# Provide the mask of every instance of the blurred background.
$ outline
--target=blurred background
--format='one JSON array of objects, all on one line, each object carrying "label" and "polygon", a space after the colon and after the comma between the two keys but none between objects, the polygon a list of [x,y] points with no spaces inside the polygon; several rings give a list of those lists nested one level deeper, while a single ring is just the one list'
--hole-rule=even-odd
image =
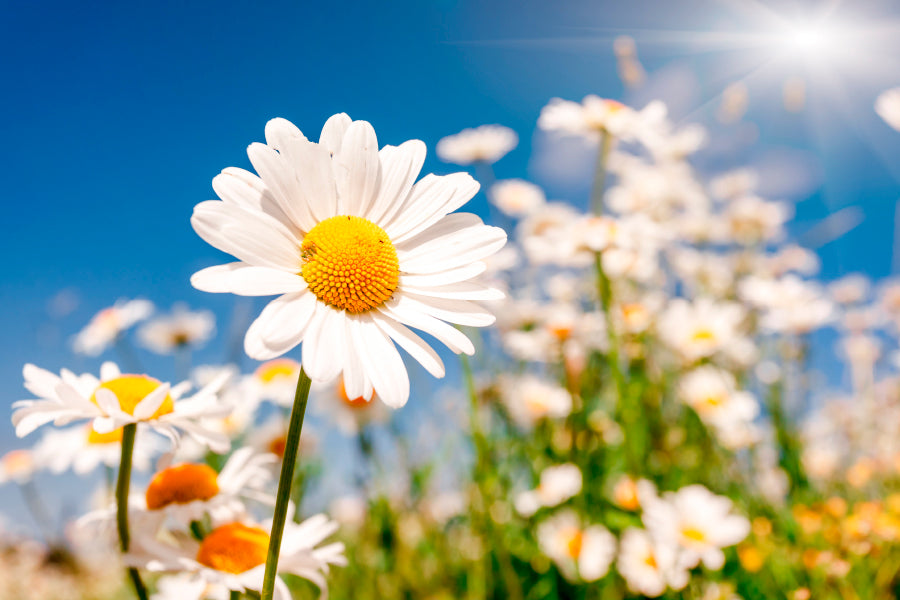
[{"label": "blurred background", "polygon": [[[652,1],[426,0],[327,3],[273,2],[259,5],[190,1],[125,3],[6,2],[0,30],[4,92],[0,98],[4,214],[0,254],[5,257],[0,288],[0,394],[10,403],[23,397],[21,366],[30,361],[50,370],[97,371],[101,358],[72,357],[71,338],[98,311],[121,298],[145,297],[165,311],[177,300],[216,312],[218,337],[197,353],[195,363],[223,361],[228,344],[260,309],[263,301],[205,294],[190,287],[190,274],[225,258],[194,234],[188,221],[194,204],[214,197],[210,179],[227,166],[251,168],[244,149],[262,138],[267,119],[285,116],[314,139],[327,117],[339,111],[373,123],[382,145],[422,138],[430,148],[423,172],[448,173],[459,168],[441,162],[432,151],[438,139],[467,127],[496,122],[517,131],[520,145],[495,167],[498,178],[525,177],[544,187],[548,196],[585,208],[594,161],[574,158],[535,129],[539,111],[553,96],[577,101],[588,94],[620,99],[639,109],[652,99],[664,99],[675,122],[707,125],[711,140],[693,159],[701,174],[749,164],[760,172],[759,194],[795,205],[790,236],[819,253],[825,282],[858,271],[878,280],[895,272],[895,211],[900,180],[900,134],[884,124],[872,108],[879,92],[900,84],[900,6],[889,0],[814,2],[711,0]],[[2,512],[13,522],[28,520],[15,488],[0,488]],[[0,453],[22,445],[6,417],[0,420]],[[469,209],[486,215],[488,205],[482,194]]]}]

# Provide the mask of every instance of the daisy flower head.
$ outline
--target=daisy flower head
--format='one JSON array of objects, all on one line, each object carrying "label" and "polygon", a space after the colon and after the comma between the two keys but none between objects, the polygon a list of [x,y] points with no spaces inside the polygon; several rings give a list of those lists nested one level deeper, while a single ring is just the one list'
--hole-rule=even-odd
[{"label": "daisy flower head", "polygon": [[[260,591],[262,587],[269,537],[270,524],[237,521],[217,526],[201,540],[177,531],[170,538],[171,543],[148,540],[139,552],[132,552],[128,559],[133,565],[152,571],[190,573],[195,578],[215,587],[224,587],[232,591]],[[321,513],[298,524],[288,517],[282,540],[279,567],[279,572],[292,574],[311,581],[322,590],[322,598],[327,596],[325,576],[331,566],[346,566],[343,543],[333,543],[317,547],[337,530],[338,524]],[[283,580],[275,578],[275,600],[290,600],[291,594]]]},{"label": "daisy flower head", "polygon": [[78,376],[64,369],[59,376],[28,363],[23,370],[25,387],[38,398],[17,401],[13,405],[12,421],[18,437],[23,437],[43,425],[51,422],[58,427],[79,420],[91,420],[93,431],[99,434],[113,434],[126,425],[134,423],[147,427],[168,438],[177,445],[180,438],[179,429],[216,452],[226,452],[231,444],[226,435],[203,426],[201,420],[226,416],[230,408],[219,404],[216,395],[227,379],[222,375],[189,398],[181,398],[190,388],[189,382],[172,387],[147,375],[123,374],[113,362],[107,362],[102,365],[99,379],[89,374]]},{"label": "daisy flower head", "polygon": [[538,127],[544,130],[574,136],[582,137],[591,140],[595,139],[602,133],[608,133],[616,137],[632,137],[635,129],[635,111],[620,102],[588,94],[581,103],[554,97],[541,111],[538,122]]},{"label": "daisy flower head", "polygon": [[0,456],[0,484],[12,481],[22,484],[28,482],[32,477],[39,464],[33,451],[26,449],[14,449]]},{"label": "daisy flower head", "polygon": [[138,330],[138,339],[144,347],[158,354],[170,354],[177,349],[201,345],[206,342],[215,334],[215,317],[210,310],[190,311],[184,304],[176,304],[170,314],[158,317],[142,325]]},{"label": "daisy flower head", "polygon": [[302,367],[312,380],[329,381],[342,372],[348,397],[370,397],[373,391],[389,406],[401,407],[409,397],[409,378],[395,342],[437,378],[445,375],[442,360],[410,327],[432,335],[455,352],[475,353],[471,341],[449,323],[471,326],[490,326],[495,317],[475,302],[500,298],[502,293],[474,279],[486,269],[483,260],[506,244],[505,231],[487,226],[476,215],[453,212],[474,196],[479,186],[468,174],[429,175],[416,182],[425,157],[425,145],[418,139],[380,149],[371,124],[338,113],[327,121],[317,144],[307,139],[293,124],[276,118],[266,125],[266,143],[253,143],[247,151],[257,174],[228,167],[212,181],[220,200],[197,204],[191,221],[196,232],[213,246],[237,257],[238,261],[201,270],[192,277],[192,284],[200,290],[252,296],[278,295],[251,325],[245,337],[245,350],[253,359],[273,359],[302,343]]},{"label": "daisy flower head", "polygon": [[689,578],[689,571],[679,560],[678,546],[671,542],[653,537],[646,530],[630,527],[624,531],[621,540],[619,553],[616,564],[617,569],[624,579],[630,591],[652,598],[660,596],[670,587],[675,590],[683,589],[687,585]]},{"label": "daisy flower head", "polygon": [[438,143],[436,147],[437,154],[443,161],[460,165],[467,165],[475,163],[486,163],[491,164],[497,161],[515,148],[518,142],[518,135],[511,129],[498,125],[484,125],[479,127],[465,129],[459,133],[442,138]]},{"label": "daisy flower head", "polygon": [[[121,458],[122,428],[108,433],[97,433],[91,424],[74,426],[59,430],[47,430],[40,441],[35,445],[34,452],[39,463],[53,473],[59,474],[70,469],[77,475],[86,475],[92,472],[100,465],[117,468]],[[153,457],[163,451],[162,440],[157,437],[140,436],[136,439],[132,456],[133,468],[139,471],[149,470]]]},{"label": "daisy flower head", "polygon": [[536,532],[538,543],[542,551],[557,565],[564,576],[571,581],[595,581],[605,576],[615,556],[616,546],[615,538],[604,526],[594,525],[583,527],[577,515],[571,511],[561,511],[539,525]]},{"label": "daisy flower head", "polygon": [[538,486],[534,489],[520,493],[515,500],[515,506],[518,512],[524,516],[530,516],[543,507],[552,507],[561,504],[579,493],[582,488],[582,473],[576,465],[569,463],[548,467],[541,472]]},{"label": "daisy flower head", "polygon": [[546,197],[542,189],[536,185],[526,181],[517,179],[498,181],[491,187],[489,196],[492,203],[506,215],[510,217],[517,218],[533,213],[546,203]]},{"label": "daisy flower head", "polygon": [[129,300],[118,300],[112,307],[106,308],[97,313],[91,320],[73,339],[73,348],[76,353],[92,356],[98,356],[110,346],[115,341],[117,337],[137,323],[146,319],[152,314],[154,307],[150,301],[141,299]]},{"label": "daisy flower head", "polygon": [[382,423],[388,420],[390,416],[390,412],[384,403],[375,402],[375,394],[368,397],[359,396],[351,398],[347,393],[343,380],[339,378],[336,382],[332,382],[323,386],[317,386],[317,393],[321,400],[315,404],[317,411],[324,416],[331,422],[345,435],[355,435],[371,423]]}]

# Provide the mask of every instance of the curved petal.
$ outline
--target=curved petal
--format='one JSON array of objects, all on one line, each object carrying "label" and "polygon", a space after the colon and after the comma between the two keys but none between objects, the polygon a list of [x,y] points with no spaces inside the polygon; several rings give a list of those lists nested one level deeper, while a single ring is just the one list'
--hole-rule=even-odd
[{"label": "curved petal", "polygon": [[379,188],[381,179],[381,165],[378,154],[378,144],[375,131],[367,121],[355,121],[346,129],[340,150],[334,157],[333,166],[338,196],[339,215],[363,216],[367,213]]},{"label": "curved petal", "polygon": [[371,379],[375,391],[384,403],[394,408],[398,408],[406,404],[409,396],[409,378],[404,364],[396,348],[387,335],[379,328],[370,315],[362,314],[348,318],[354,345],[357,349],[364,349],[358,353],[367,375]]},{"label": "curved petal", "polygon": [[423,165],[427,151],[425,144],[419,140],[410,140],[397,147],[391,146],[386,146],[379,151],[379,159],[381,163],[382,178],[380,187],[373,203],[365,216],[369,220],[376,223],[389,223],[406,200]]},{"label": "curved petal", "polygon": [[417,361],[432,375],[437,378],[442,378],[445,374],[444,364],[435,351],[422,339],[402,324],[393,319],[385,317],[382,313],[372,312],[370,316],[383,332],[389,336],[393,341],[407,352]]},{"label": "curved petal", "polygon": [[283,270],[266,267],[258,267],[239,262],[213,266],[203,269],[193,274],[190,280],[192,285],[198,290],[215,293],[230,293],[246,296],[263,296],[298,292],[307,288],[307,284],[300,275]]}]

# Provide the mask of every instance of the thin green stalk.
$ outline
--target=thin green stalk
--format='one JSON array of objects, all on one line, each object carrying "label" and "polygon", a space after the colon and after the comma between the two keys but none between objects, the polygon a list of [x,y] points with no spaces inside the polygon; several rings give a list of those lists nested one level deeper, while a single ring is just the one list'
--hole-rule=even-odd
[{"label": "thin green stalk", "polygon": [[[135,422],[124,426],[123,431],[121,458],[116,488],[117,514],[117,525],[121,551],[124,555],[128,552],[130,541],[130,536],[128,524],[128,499],[129,493],[133,452],[137,428]],[[137,596],[141,600],[148,600],[147,591],[136,568],[130,567],[128,572]]]},{"label": "thin green stalk", "polygon": [[284,526],[292,488],[292,483],[302,428],[311,382],[305,371],[301,369],[297,385],[284,452],[269,543],[261,597],[261,600],[272,600],[274,592],[274,586]]},{"label": "thin green stalk", "polygon": [[239,600],[240,598],[240,592],[232,589],[229,595],[230,600]]},{"label": "thin green stalk", "polygon": [[612,145],[613,140],[613,136],[604,130],[601,134],[600,145],[598,152],[593,185],[591,195],[591,207],[593,212],[598,215],[604,213],[603,198],[605,189],[607,173],[607,163]]}]

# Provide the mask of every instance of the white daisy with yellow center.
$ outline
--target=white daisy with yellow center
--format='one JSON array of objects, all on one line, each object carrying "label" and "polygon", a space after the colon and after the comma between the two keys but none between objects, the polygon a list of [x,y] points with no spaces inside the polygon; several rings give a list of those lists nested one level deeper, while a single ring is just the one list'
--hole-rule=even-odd
[{"label": "white daisy with yellow center", "polygon": [[608,571],[616,553],[616,539],[605,527],[599,525],[583,526],[579,518],[573,511],[566,510],[557,513],[539,524],[536,532],[538,543],[543,553],[556,563],[563,575],[571,581],[595,581],[603,577]]},{"label": "white daisy with yellow center", "polygon": [[143,374],[123,374],[114,363],[108,362],[102,365],[100,379],[88,374],[77,376],[64,369],[59,376],[28,363],[23,370],[26,388],[39,398],[18,401],[13,404],[12,421],[18,437],[23,437],[48,422],[60,426],[79,420],[90,420],[94,434],[117,435],[115,431],[134,422],[165,436],[177,444],[182,430],[215,452],[226,452],[230,446],[228,436],[205,427],[202,420],[226,417],[231,408],[218,403],[216,395],[228,379],[227,374],[221,375],[189,398],[181,398],[191,388],[187,381],[174,387]]},{"label": "white daisy with yellow center", "polygon": [[416,140],[380,149],[371,124],[340,114],[327,120],[318,144],[308,140],[294,125],[283,119],[274,119],[266,125],[266,144],[252,143],[247,152],[258,175],[230,167],[212,181],[220,200],[196,205],[191,225],[209,244],[238,258],[238,262],[203,269],[192,277],[192,284],[200,290],[252,296],[278,295],[249,328],[244,345],[249,356],[261,360],[276,358],[302,342],[302,367],[313,380],[327,381],[342,373],[349,397],[371,397],[373,389],[386,404],[397,407],[409,399],[409,377],[393,340],[436,377],[444,376],[444,365],[433,349],[407,327],[418,328],[446,344],[453,352],[475,353],[471,341],[448,322],[468,326],[489,326],[495,318],[476,302],[500,298],[502,292],[473,280],[487,269],[483,260],[504,246],[507,234],[470,214],[451,214],[476,194],[479,185],[467,174],[429,175],[415,183],[425,157],[425,144]]}]

